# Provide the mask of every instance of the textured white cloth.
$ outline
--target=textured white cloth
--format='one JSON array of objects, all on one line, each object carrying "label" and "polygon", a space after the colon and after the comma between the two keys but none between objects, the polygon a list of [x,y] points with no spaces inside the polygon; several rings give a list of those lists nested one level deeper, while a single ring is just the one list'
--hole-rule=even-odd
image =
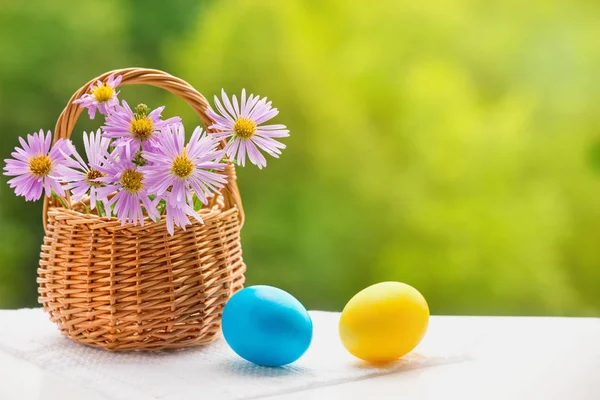
[{"label": "textured white cloth", "polygon": [[359,361],[347,353],[340,343],[337,333],[339,313],[311,312],[314,326],[314,333],[312,345],[305,355],[295,363],[281,368],[267,368],[254,365],[239,358],[221,339],[210,345],[199,348],[152,353],[142,352],[113,353],[77,344],[61,335],[55,325],[51,323],[41,309],[0,311],[0,349],[111,398],[129,400],[170,399],[246,399],[291,392],[308,388],[330,385],[405,370],[409,370],[465,360],[461,354],[450,354],[445,349],[450,348],[457,349],[456,343],[449,347],[440,340],[430,341],[426,340],[412,353],[395,363],[384,368],[373,367]]}]

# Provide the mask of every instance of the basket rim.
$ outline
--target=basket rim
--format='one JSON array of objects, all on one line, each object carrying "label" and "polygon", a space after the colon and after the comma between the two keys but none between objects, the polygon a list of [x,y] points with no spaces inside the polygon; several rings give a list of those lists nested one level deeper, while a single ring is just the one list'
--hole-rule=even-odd
[{"label": "basket rim", "polygon": [[[128,234],[137,234],[141,232],[149,232],[164,231],[167,235],[166,220],[166,215],[161,215],[160,221],[155,221],[147,216],[144,217],[144,225],[139,224],[135,225],[131,223],[122,224],[120,220],[115,217],[101,217],[96,214],[86,213],[72,209],[67,209],[59,205],[50,205],[48,208],[48,217],[54,217],[54,221],[51,225],[87,226],[87,229],[94,230],[103,230]],[[186,231],[195,229],[219,220],[225,219],[239,214],[237,207],[234,207],[226,209],[221,202],[218,202],[210,208],[203,208],[198,212],[203,219],[203,223],[191,218],[191,224],[186,227]],[[174,236],[185,233],[184,229],[176,228]]]}]

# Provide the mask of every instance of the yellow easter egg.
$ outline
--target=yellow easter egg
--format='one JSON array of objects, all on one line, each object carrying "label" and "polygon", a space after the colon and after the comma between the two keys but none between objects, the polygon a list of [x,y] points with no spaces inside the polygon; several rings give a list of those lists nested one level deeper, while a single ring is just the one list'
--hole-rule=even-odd
[{"label": "yellow easter egg", "polygon": [[372,363],[383,363],[392,361],[407,354],[417,346],[424,336],[428,327],[429,315],[429,309],[425,299],[418,290],[409,285],[399,282],[383,282],[368,287],[356,294],[347,304],[343,310],[339,324],[339,334],[343,345],[350,353],[359,358]]}]

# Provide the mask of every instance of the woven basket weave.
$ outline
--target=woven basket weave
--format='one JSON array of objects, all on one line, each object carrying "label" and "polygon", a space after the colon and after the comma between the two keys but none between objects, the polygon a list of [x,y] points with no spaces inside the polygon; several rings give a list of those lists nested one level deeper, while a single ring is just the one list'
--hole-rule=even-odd
[{"label": "woven basket weave", "polygon": [[[245,267],[242,258],[240,231],[244,218],[234,167],[229,164],[225,170],[228,182],[219,195],[213,197],[207,207],[200,212],[205,224],[195,222],[185,230],[176,229],[174,237],[168,234],[164,218],[158,223],[145,218],[145,226],[122,225],[118,220],[80,212],[74,203],[70,210],[45,199],[43,217],[45,233],[38,272],[39,302],[64,334],[77,342],[110,350],[154,350],[202,345],[212,341],[219,336],[222,308],[231,295],[243,287]],[[110,71],[90,81],[73,95],[57,122],[53,139],[69,138],[82,109],[72,102],[91,90],[90,86],[98,80],[106,81],[110,74],[122,75],[122,84],[147,84],[168,90],[186,101],[197,113],[206,127],[214,123],[206,114],[208,104],[205,98],[188,83],[161,71],[136,68]]]}]

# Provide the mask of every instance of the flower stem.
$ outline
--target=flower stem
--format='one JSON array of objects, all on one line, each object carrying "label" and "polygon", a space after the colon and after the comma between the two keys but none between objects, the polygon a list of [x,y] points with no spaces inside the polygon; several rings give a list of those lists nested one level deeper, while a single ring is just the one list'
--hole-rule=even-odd
[{"label": "flower stem", "polygon": [[97,212],[99,217],[103,217],[106,216],[104,205],[101,201],[97,200],[96,202],[96,206]]},{"label": "flower stem", "polygon": [[53,191],[52,192],[52,197],[60,201],[60,202],[64,208],[69,209],[70,209],[70,206],[69,206],[64,198]]},{"label": "flower stem", "polygon": [[90,212],[90,210],[88,206],[82,201],[78,202],[84,207],[86,214],[89,214]]}]

